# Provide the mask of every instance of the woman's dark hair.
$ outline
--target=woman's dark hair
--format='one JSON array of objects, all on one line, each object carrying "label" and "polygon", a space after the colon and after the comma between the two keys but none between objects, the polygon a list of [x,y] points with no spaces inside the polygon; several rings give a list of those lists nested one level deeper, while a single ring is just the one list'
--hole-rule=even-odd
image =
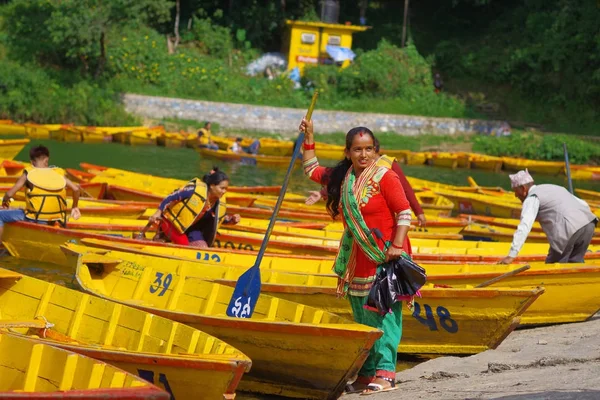
[{"label": "woman's dark hair", "polygon": [[216,185],[217,185],[224,181],[229,181],[229,179],[227,175],[223,172],[219,170],[219,168],[215,166],[212,171],[204,176],[203,179],[207,186]]},{"label": "woman's dark hair", "polygon": [[[327,190],[327,195],[326,208],[333,219],[339,214],[339,208],[341,197],[341,189],[342,183],[348,170],[352,165],[351,159],[345,158],[332,169],[332,170],[328,177]],[[373,139],[374,143],[378,143],[372,131],[365,127],[354,127],[347,133],[345,143],[346,141],[345,149],[350,150],[353,140],[356,135],[361,133],[368,134]]]},{"label": "woman's dark hair", "polygon": [[49,158],[50,154],[48,148],[42,145],[40,145],[30,149],[30,153],[29,154],[32,161],[40,157],[44,156]]},{"label": "woman's dark hair", "polygon": [[374,137],[373,139],[374,143],[374,151],[377,153],[381,152],[380,151],[380,143],[378,139]]}]

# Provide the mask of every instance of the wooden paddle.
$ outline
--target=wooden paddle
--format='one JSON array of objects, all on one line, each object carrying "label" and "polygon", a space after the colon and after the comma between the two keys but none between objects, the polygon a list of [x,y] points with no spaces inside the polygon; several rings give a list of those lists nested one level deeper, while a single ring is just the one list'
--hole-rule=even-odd
[{"label": "wooden paddle", "polygon": [[526,265],[524,266],[519,268],[508,272],[496,277],[486,281],[476,286],[475,287],[475,288],[479,288],[486,287],[495,283],[501,280],[518,274],[529,269],[530,269],[530,265]]},{"label": "wooden paddle", "polygon": [[148,230],[154,225],[154,222],[150,222],[150,220],[146,225],[146,226],[133,238],[137,240],[142,240],[146,239],[145,235]]},{"label": "wooden paddle", "polygon": [[568,188],[571,194],[574,194],[573,185],[571,177],[571,173],[569,160],[567,148],[567,144],[563,142],[564,153],[565,163],[565,167],[568,183]]},{"label": "wooden paddle", "polygon": [[[304,133],[300,132],[295,145],[293,154],[272,215],[254,265],[239,277],[235,287],[226,312],[228,316],[242,318],[251,318],[261,291],[260,263],[266,250],[269,239],[273,230],[278,213],[282,204],[289,181],[296,159],[299,155],[304,137]],[[310,120],[319,93],[315,91],[309,108],[306,115],[306,120]]]}]

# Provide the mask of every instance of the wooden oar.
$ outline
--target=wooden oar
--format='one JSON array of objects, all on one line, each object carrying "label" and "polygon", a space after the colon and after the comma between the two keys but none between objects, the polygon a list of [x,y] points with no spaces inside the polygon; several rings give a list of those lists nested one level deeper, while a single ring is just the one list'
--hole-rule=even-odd
[{"label": "wooden oar", "polygon": [[[226,312],[229,317],[250,318],[252,315],[259,297],[261,289],[260,264],[267,247],[268,242],[274,227],[278,212],[281,207],[294,165],[296,159],[299,155],[301,146],[304,139],[304,133],[301,131],[296,141],[292,157],[274,209],[260,249],[254,265],[239,277],[235,287]],[[319,93],[315,91],[310,106],[306,115],[306,120],[310,120]]]},{"label": "wooden oar", "polygon": [[140,232],[140,233],[135,236],[135,239],[140,240],[141,240],[145,239],[145,235],[148,230],[154,225],[154,223],[149,221],[146,225]]},{"label": "wooden oar", "polygon": [[476,286],[475,287],[475,288],[479,288],[486,287],[495,283],[501,280],[518,274],[529,269],[530,269],[530,265],[526,265],[524,266],[519,268],[508,272],[496,277],[486,281]]},{"label": "wooden oar", "polygon": [[567,144],[563,142],[564,153],[565,163],[565,167],[568,183],[568,188],[571,194],[574,194],[573,185],[571,175],[570,165],[569,160],[567,148]]}]

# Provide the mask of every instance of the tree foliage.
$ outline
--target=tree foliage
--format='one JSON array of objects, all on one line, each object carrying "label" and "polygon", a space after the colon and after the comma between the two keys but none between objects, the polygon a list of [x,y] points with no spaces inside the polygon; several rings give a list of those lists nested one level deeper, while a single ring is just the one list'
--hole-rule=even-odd
[{"label": "tree foliage", "polygon": [[101,74],[106,61],[106,47],[107,35],[110,30],[142,25],[146,23],[163,21],[168,19],[171,3],[165,0],[13,0],[4,10],[4,29],[7,35],[6,42],[12,52],[22,58],[30,61],[34,60],[46,64],[52,64],[60,67],[79,68],[85,73],[93,73],[97,76]]}]

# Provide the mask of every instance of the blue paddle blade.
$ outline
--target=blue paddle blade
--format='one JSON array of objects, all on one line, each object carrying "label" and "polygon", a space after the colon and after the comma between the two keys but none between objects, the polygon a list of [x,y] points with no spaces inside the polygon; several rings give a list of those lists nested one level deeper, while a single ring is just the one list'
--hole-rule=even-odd
[{"label": "blue paddle blade", "polygon": [[261,285],[260,269],[257,264],[249,269],[239,277],[229,304],[227,308],[226,314],[231,317],[244,318],[250,318],[260,295]]}]

